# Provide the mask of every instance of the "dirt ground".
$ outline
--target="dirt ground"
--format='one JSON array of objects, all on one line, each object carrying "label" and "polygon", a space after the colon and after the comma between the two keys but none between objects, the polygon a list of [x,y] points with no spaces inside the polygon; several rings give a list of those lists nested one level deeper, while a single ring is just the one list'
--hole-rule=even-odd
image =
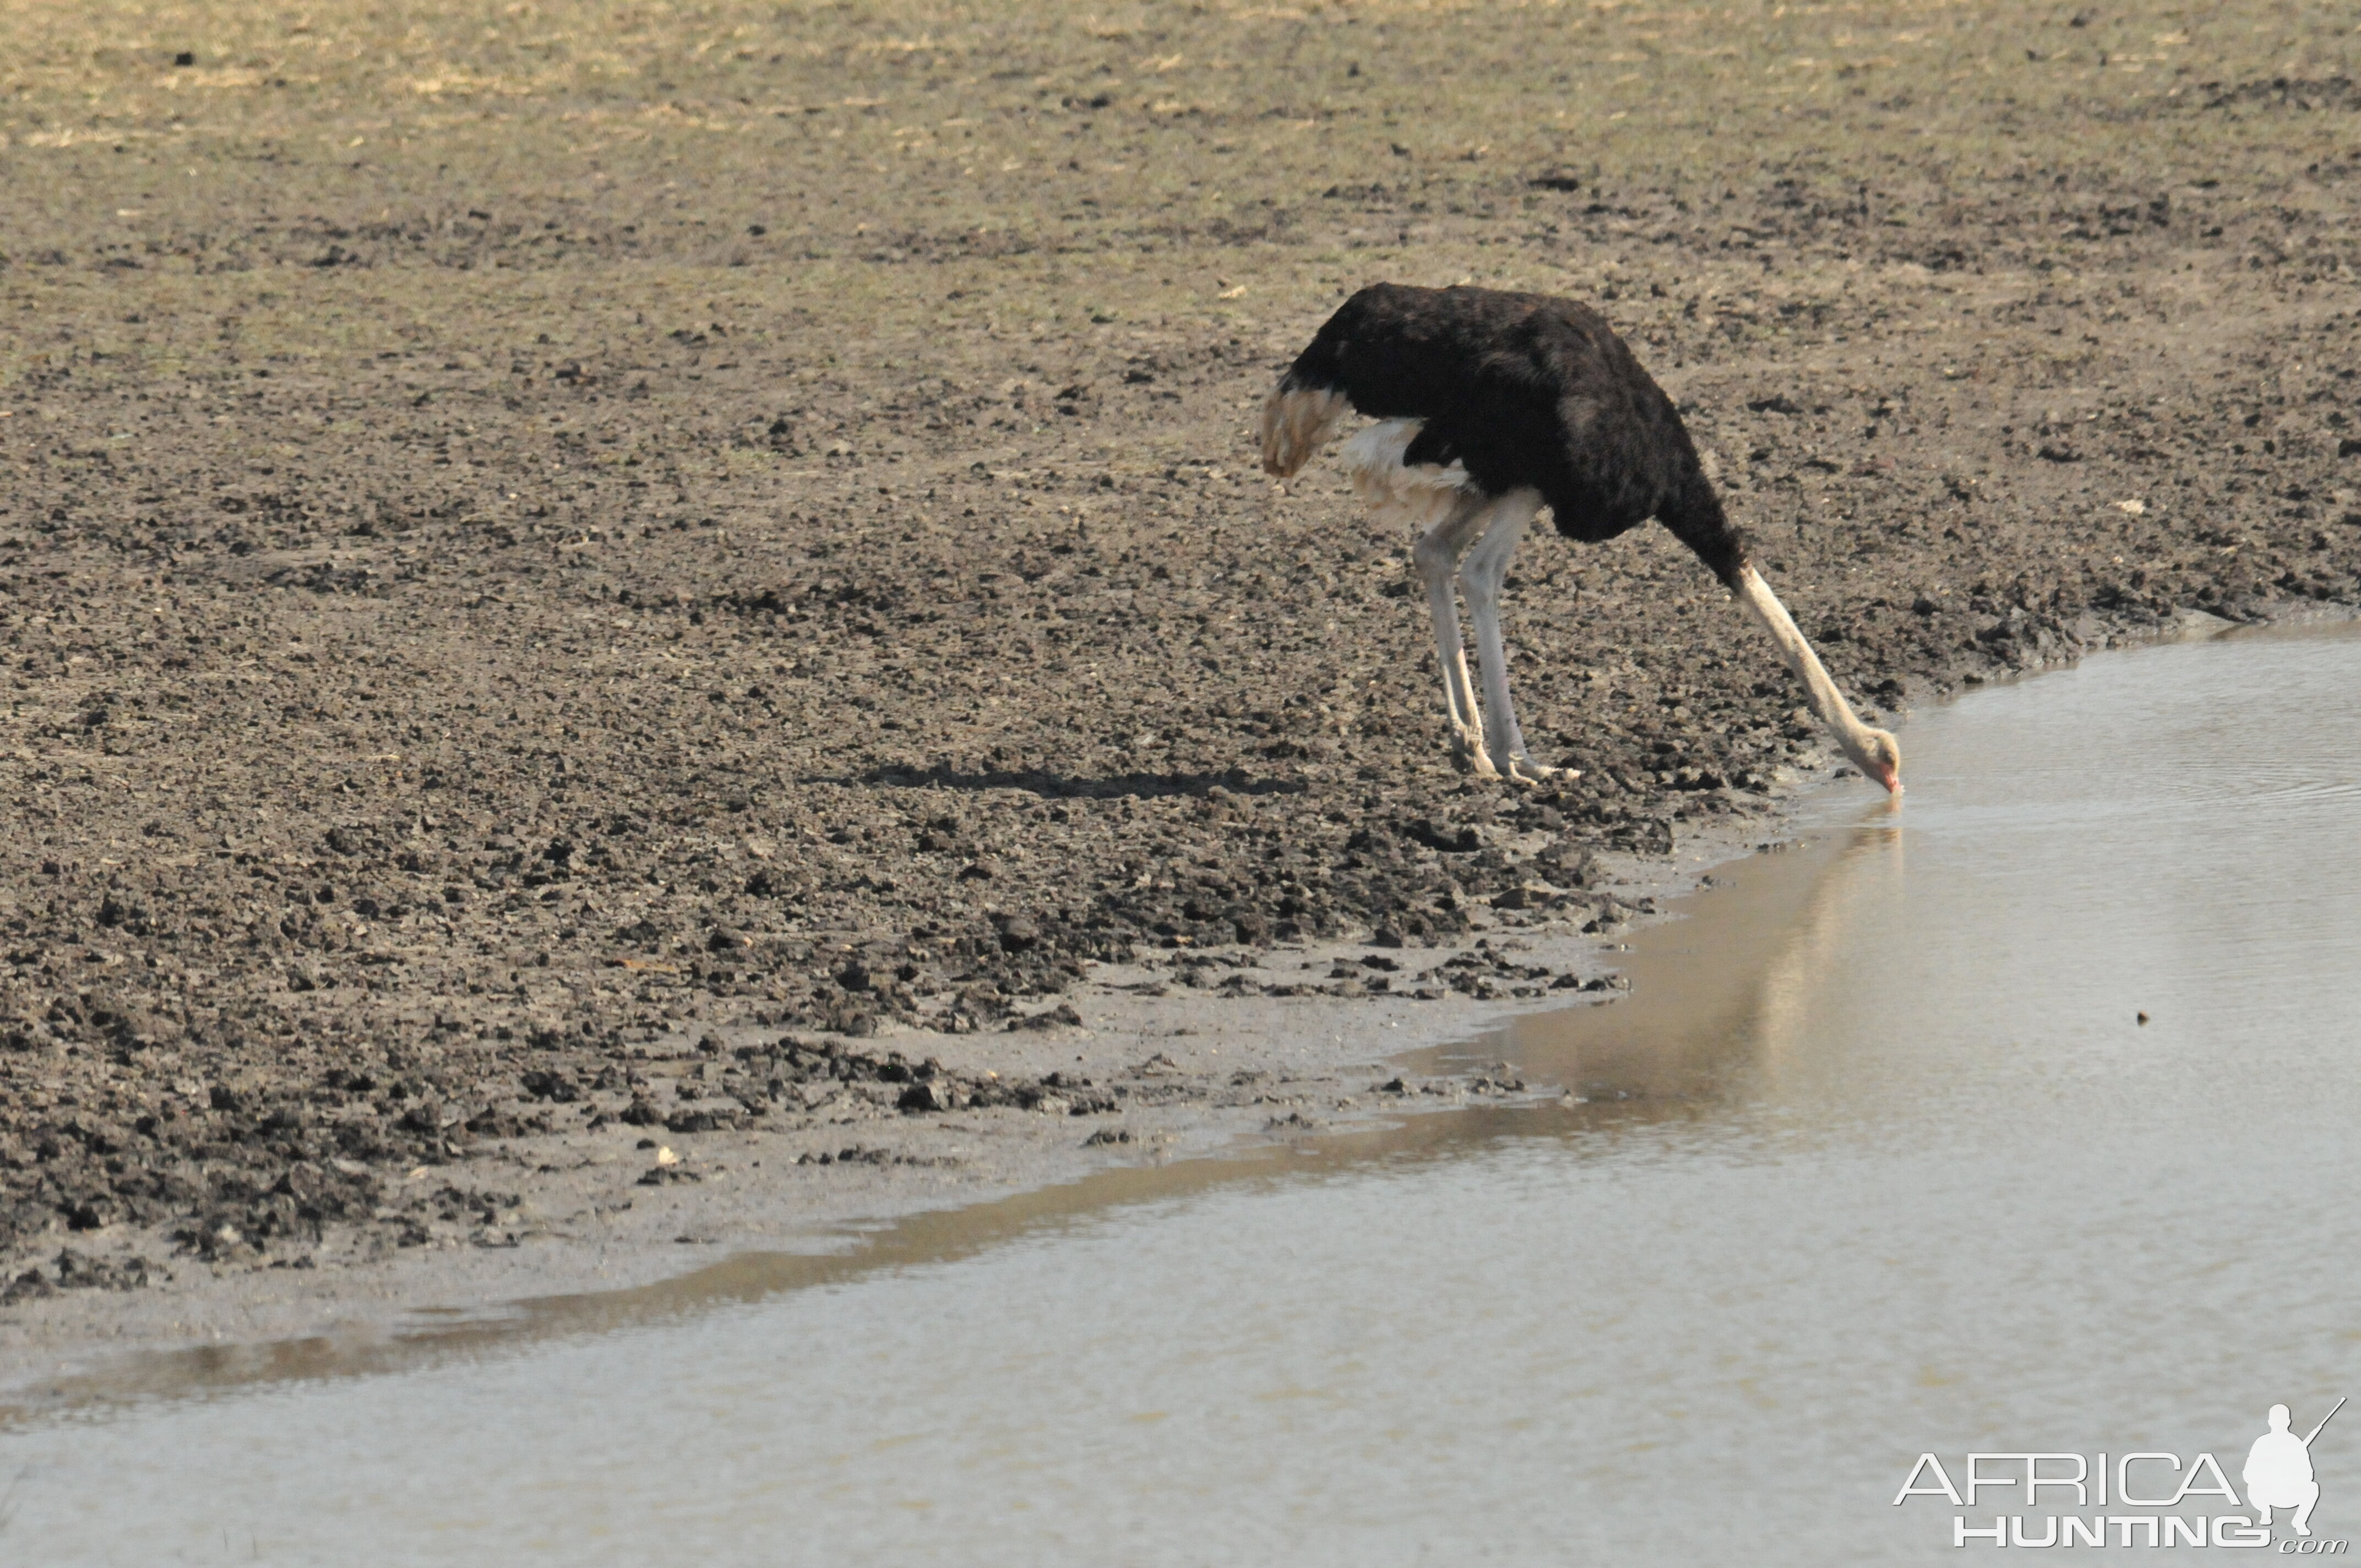
[{"label": "dirt ground", "polygon": [[1093,996],[1245,1007],[1308,993],[1527,1004],[1601,977],[1470,946],[1475,932],[1609,933],[1681,844],[1773,833],[1784,792],[1830,764],[1773,652],[1660,530],[1586,550],[1535,532],[1507,610],[1527,736],[1583,777],[1539,793],[1477,784],[1451,765],[1408,545],[1356,514],[1332,463],[1281,487],[1257,473],[1248,426],[1275,374],[1349,289],[1378,279],[1545,289],[1600,303],[1681,404],[1769,574],[1845,686],[1883,712],[2206,612],[2243,620],[2361,598],[2361,97],[2350,8],[2241,0],[2220,5],[763,5],[47,6],[16,3],[0,78],[0,595],[8,817],[0,861],[0,1300],[515,1240],[514,1197],[476,1173],[601,1135],[624,1150],[784,1132],[818,1147],[844,1105],[882,1126],[966,1113],[1115,1135],[1150,1099],[1236,1100],[1233,1061],[1057,1069]]}]

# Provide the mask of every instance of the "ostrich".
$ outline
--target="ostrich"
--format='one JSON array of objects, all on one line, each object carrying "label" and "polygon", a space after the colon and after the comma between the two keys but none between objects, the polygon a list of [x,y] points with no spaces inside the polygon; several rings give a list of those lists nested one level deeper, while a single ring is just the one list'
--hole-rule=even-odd
[{"label": "ostrich", "polygon": [[[1379,283],[1355,293],[1322,327],[1268,398],[1261,420],[1264,467],[1279,477],[1298,474],[1353,410],[1379,421],[1348,441],[1345,455],[1356,490],[1380,518],[1394,518],[1424,531],[1412,554],[1427,595],[1453,740],[1477,774],[1534,784],[1564,773],[1531,760],[1511,706],[1499,613],[1499,592],[1527,524],[1546,503],[1561,533],[1586,543],[1609,540],[1654,516],[1690,548],[1769,633],[1847,757],[1891,793],[1901,794],[1898,742],[1858,718],[1775,595],[1750,563],[1673,404],[1601,315],[1581,303],[1545,296],[1461,287],[1435,290]],[[1483,707],[1471,688],[1453,588],[1455,574],[1475,625]]]}]

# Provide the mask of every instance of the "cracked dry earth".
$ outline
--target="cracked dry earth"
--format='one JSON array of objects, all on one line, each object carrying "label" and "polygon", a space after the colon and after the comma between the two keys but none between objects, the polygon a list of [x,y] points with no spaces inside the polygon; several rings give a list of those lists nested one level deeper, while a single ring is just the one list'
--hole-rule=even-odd
[{"label": "cracked dry earth", "polygon": [[[1547,289],[1600,302],[1689,417],[1769,575],[1849,690],[1889,717],[1965,685],[2067,660],[2200,610],[2237,620],[2355,602],[2361,566],[2361,109],[2348,16],[2322,6],[2013,12],[2007,27],[1972,7],[1716,8],[969,13],[719,5],[686,16],[584,5],[418,7],[404,19],[155,6],[18,10],[0,109],[0,729],[11,811],[0,839],[0,1254],[20,1293],[149,1280],[165,1269],[304,1264],[331,1230],[398,1249],[473,1203],[472,1158],[598,1126],[615,1137],[793,1125],[839,1084],[906,1118],[1001,1096],[1013,1116],[1109,1091],[992,1065],[993,1044],[1092,1029],[1077,982],[1095,965],[1147,963],[1148,987],[1294,943],[1345,939],[1431,972],[1476,918],[1562,933],[1616,917],[1597,870],[1774,816],[1783,790],[1830,763],[1785,674],[1703,572],[1656,530],[1578,551],[1537,530],[1510,584],[1508,617],[1527,735],[1581,778],[1538,791],[1477,785],[1449,765],[1407,540],[1371,528],[1328,465],[1283,488],[1257,474],[1246,425],[1276,372],[1349,288],[1378,278]],[[1345,971],[1189,987],[1202,1003],[1290,984],[1368,992]],[[1496,996],[1588,978],[1499,960]],[[656,1059],[712,1065],[664,1100],[643,1069]],[[930,1040],[963,1036],[965,1068],[929,1069]]]}]

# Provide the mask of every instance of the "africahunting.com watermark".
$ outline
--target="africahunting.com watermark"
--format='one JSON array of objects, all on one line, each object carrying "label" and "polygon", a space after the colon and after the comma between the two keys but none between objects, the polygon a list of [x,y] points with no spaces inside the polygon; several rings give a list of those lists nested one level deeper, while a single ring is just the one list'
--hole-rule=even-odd
[{"label": "africahunting.com watermark", "polygon": [[2177,1453],[2152,1452],[2092,1455],[2064,1452],[1971,1453],[1947,1465],[1935,1453],[1922,1453],[1893,1500],[1898,1508],[1920,1498],[1940,1498],[1950,1507],[1951,1545],[2038,1549],[2079,1546],[2157,1549],[2186,1546],[2268,1550],[2287,1555],[2345,1555],[2348,1541],[2314,1537],[2309,1523],[2321,1495],[2312,1445],[2345,1402],[2342,1398],[2304,1435],[2297,1435],[2287,1405],[2271,1406],[2263,1433],[2252,1441],[2235,1486],[2212,1452],[2199,1453],[2185,1464]]}]

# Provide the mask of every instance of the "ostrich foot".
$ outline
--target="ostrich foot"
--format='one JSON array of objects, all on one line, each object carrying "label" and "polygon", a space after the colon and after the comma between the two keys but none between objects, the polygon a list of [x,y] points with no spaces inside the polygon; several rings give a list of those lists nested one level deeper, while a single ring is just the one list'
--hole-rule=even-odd
[{"label": "ostrich foot", "polygon": [[1486,748],[1480,730],[1462,729],[1455,728],[1451,741],[1452,753],[1477,778],[1491,779],[1499,777],[1499,773]]},{"label": "ostrich foot", "polygon": [[1580,771],[1540,764],[1525,754],[1512,753],[1501,772],[1510,780],[1527,786],[1536,786],[1549,783],[1572,780],[1581,776]]}]

